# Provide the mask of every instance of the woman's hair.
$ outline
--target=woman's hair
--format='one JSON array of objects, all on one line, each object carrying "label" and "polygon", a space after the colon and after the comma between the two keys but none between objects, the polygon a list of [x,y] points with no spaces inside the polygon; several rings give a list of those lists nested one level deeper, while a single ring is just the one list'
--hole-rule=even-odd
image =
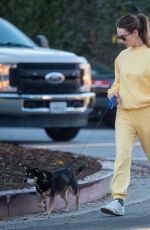
[{"label": "woman's hair", "polygon": [[135,14],[130,14],[123,16],[119,18],[116,24],[117,27],[119,28],[123,28],[127,30],[127,31],[131,33],[135,30],[137,30],[141,39],[146,46],[150,47],[150,26],[148,17],[143,14],[133,15]]}]

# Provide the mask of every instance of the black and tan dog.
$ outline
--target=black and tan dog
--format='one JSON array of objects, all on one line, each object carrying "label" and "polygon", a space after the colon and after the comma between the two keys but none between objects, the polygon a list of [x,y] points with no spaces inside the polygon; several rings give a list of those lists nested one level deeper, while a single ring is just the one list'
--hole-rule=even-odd
[{"label": "black and tan dog", "polygon": [[24,181],[29,184],[32,185],[36,186],[36,190],[40,195],[40,207],[46,208],[46,197],[50,197],[50,201],[48,207],[48,213],[50,214],[54,208],[54,203],[56,195],[59,195],[64,199],[66,211],[69,211],[69,207],[68,194],[70,191],[76,198],[76,206],[78,210],[79,204],[79,186],[77,182],[76,176],[82,171],[84,167],[80,166],[76,171],[77,172],[74,172],[69,168],[68,167],[57,170],[53,172],[49,172],[49,171],[37,168],[28,169],[26,170],[25,179]]}]

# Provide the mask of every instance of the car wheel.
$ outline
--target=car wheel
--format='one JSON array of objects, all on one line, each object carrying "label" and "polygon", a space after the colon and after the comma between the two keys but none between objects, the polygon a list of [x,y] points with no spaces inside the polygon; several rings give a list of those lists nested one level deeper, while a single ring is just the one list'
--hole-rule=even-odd
[{"label": "car wheel", "polygon": [[54,140],[55,141],[68,141],[74,138],[78,133],[80,128],[45,128],[45,130],[48,136]]}]

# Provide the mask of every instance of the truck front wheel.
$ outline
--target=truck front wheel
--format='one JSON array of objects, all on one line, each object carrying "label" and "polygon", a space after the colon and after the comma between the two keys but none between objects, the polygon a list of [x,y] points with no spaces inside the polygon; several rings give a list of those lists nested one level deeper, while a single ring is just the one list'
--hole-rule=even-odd
[{"label": "truck front wheel", "polygon": [[45,128],[45,130],[48,136],[54,140],[55,141],[68,141],[74,138],[78,133],[80,128]]}]

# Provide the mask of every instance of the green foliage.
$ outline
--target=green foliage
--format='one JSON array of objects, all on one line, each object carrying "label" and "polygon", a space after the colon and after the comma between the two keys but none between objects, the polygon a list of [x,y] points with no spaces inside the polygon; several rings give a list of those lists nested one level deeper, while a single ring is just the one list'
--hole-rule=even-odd
[{"label": "green foliage", "polygon": [[113,68],[114,59],[122,48],[117,44],[112,44],[112,37],[116,30],[115,23],[118,17],[128,13],[144,13],[149,16],[150,14],[150,1],[148,0],[107,0],[32,0],[0,0],[0,16],[6,18],[12,22],[26,33],[33,39],[39,34],[44,34],[48,39],[51,47],[68,50],[87,57],[90,61],[105,64],[110,67]]}]

